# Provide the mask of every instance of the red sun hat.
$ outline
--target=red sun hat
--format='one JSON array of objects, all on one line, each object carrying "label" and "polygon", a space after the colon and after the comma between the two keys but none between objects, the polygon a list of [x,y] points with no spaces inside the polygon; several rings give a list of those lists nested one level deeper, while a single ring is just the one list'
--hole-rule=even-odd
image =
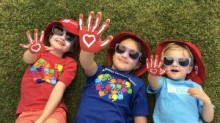
[{"label": "red sun hat", "polygon": [[[113,60],[113,56],[115,52],[115,50],[114,52],[116,44],[119,43],[125,39],[130,38],[132,38],[136,40],[143,46],[144,46],[145,53],[147,58],[150,58],[150,53],[151,55],[149,44],[148,46],[147,42],[140,37],[133,33],[129,32],[120,32],[122,33],[118,33],[116,36],[115,35],[113,39],[110,43],[107,50],[107,63],[108,65],[112,65],[113,63],[112,58]],[[137,76],[140,76],[146,72],[146,64],[143,64],[142,62],[142,64],[139,68],[134,71]],[[145,59],[142,60],[145,61],[146,57]]]},{"label": "red sun hat", "polygon": [[45,41],[48,41],[49,36],[54,25],[56,25],[64,27],[66,30],[67,31],[73,34],[78,36],[79,34],[79,25],[78,21],[77,21],[70,19],[60,19],[62,20],[51,22],[49,23],[44,30],[44,33]]},{"label": "red sun hat", "polygon": [[194,58],[194,64],[193,69],[190,74],[189,73],[186,77],[186,79],[190,79],[195,82],[199,84],[202,84],[204,81],[206,77],[206,71],[204,63],[203,64],[201,53],[197,46],[196,46],[191,42],[187,41],[187,42],[172,40],[166,40],[168,41],[164,41],[158,44],[156,50],[156,56],[157,54],[160,58],[162,53],[162,52],[166,45],[171,43],[175,43],[180,45],[184,45],[188,47],[192,53]]}]

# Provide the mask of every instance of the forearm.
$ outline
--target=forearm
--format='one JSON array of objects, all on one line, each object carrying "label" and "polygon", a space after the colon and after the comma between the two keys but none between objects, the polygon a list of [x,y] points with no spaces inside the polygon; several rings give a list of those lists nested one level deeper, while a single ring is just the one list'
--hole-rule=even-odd
[{"label": "forearm", "polygon": [[156,90],[160,87],[159,76],[155,76],[150,74],[148,74],[148,82],[152,90]]},{"label": "forearm", "polygon": [[203,107],[202,116],[203,120],[207,122],[211,122],[213,120],[214,116],[214,109],[212,104],[210,100],[209,102],[204,103]]},{"label": "forearm", "polygon": [[46,120],[53,112],[56,109],[62,98],[66,87],[63,83],[58,81],[56,85],[51,93],[51,94],[45,107],[42,114],[41,115],[38,120],[42,121],[42,122]]},{"label": "forearm", "polygon": [[32,54],[28,49],[27,52],[26,50],[23,56],[23,59],[25,63],[30,64],[34,63],[36,61],[37,57],[37,55],[36,54]]},{"label": "forearm", "polygon": [[147,117],[145,116],[135,116],[134,119],[134,123],[147,123]]},{"label": "forearm", "polygon": [[83,66],[84,72],[85,72],[87,76],[91,76],[91,75],[95,74],[95,73],[97,70],[97,66],[95,61],[94,60],[94,53],[92,53],[81,50],[79,58],[82,68]]}]

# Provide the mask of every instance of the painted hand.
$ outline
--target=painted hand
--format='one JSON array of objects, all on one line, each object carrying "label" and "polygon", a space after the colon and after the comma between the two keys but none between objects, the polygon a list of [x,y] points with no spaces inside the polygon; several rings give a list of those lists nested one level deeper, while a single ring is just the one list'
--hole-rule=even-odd
[{"label": "painted hand", "polygon": [[46,50],[50,50],[50,48],[45,46],[44,46],[43,42],[44,36],[44,31],[41,32],[41,35],[39,41],[38,38],[38,29],[35,29],[34,32],[34,41],[31,37],[31,35],[30,31],[27,31],[26,33],[28,40],[30,44],[20,44],[21,47],[27,49],[32,53],[35,54],[41,52],[45,52]]},{"label": "painted hand", "polygon": [[163,75],[166,71],[165,71],[161,68],[162,64],[162,60],[157,58],[159,57],[156,55],[154,60],[153,56],[152,54],[149,60],[147,57],[146,62],[146,66],[147,70],[150,74],[155,76],[159,76]]},{"label": "painted hand", "polygon": [[94,13],[92,10],[89,14],[88,20],[87,22],[87,26],[88,27],[84,28],[83,21],[83,16],[84,15],[80,14],[79,19],[79,23],[80,29],[79,33],[80,39],[80,46],[82,50],[95,53],[98,52],[107,46],[113,38],[113,36],[109,36],[103,41],[101,41],[101,36],[104,31],[105,31],[108,26],[110,22],[110,19],[107,19],[100,28],[98,31],[97,27],[99,26],[101,20],[102,14],[101,12],[98,12],[96,16],[96,20],[94,24],[92,24],[92,19],[94,15]]}]

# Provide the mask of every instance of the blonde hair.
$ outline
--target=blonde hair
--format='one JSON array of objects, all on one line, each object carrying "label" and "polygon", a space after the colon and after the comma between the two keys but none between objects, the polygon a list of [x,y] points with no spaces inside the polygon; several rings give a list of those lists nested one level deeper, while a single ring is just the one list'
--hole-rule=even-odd
[{"label": "blonde hair", "polygon": [[162,51],[162,57],[166,51],[171,50],[182,50],[183,51],[183,55],[184,55],[188,54],[191,59],[191,61],[190,65],[193,66],[194,60],[193,54],[192,53],[189,48],[185,45],[183,45],[175,43],[171,43],[167,45],[166,45],[164,49]]}]

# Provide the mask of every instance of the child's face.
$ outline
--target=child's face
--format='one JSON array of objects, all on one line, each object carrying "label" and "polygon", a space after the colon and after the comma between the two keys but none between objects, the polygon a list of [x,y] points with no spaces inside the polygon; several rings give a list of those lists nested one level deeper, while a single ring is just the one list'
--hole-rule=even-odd
[{"label": "child's face", "polygon": [[69,51],[70,51],[70,49],[74,43],[74,35],[67,32],[66,32],[64,28],[56,26],[54,26],[52,30],[52,34],[54,34],[50,36],[49,40],[51,47],[52,47],[57,51],[64,54],[65,53]]},{"label": "child's face", "polygon": [[[129,72],[138,68],[139,68],[140,64],[139,62],[140,54],[139,49],[136,42],[129,38],[130,39],[126,39],[121,42],[117,45],[116,50],[113,56],[113,64],[112,68],[117,70],[122,71]],[[118,47],[118,51],[117,49]]]},{"label": "child's face", "polygon": [[[187,74],[189,74],[191,72],[192,68],[190,65],[190,57],[189,53],[185,50],[181,49],[170,49],[166,51],[165,51],[163,55],[164,56],[165,56],[164,60],[164,64],[163,67],[165,71],[166,69],[166,75],[170,78],[176,80],[185,80]],[[172,60],[170,59],[177,59],[172,61],[174,62],[171,62]],[[166,65],[166,64],[170,64],[171,65]]]}]

